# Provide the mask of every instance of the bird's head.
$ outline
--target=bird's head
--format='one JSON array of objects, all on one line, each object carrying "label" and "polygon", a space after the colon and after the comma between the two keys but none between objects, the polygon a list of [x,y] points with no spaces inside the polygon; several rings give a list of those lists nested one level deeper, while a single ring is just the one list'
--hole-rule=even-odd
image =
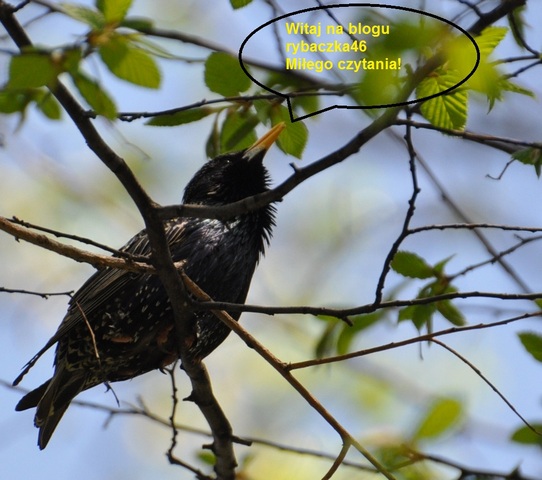
[{"label": "bird's head", "polygon": [[263,159],[266,153],[276,140],[285,127],[283,122],[276,125],[247,149],[237,152],[224,154],[210,160],[195,174],[186,187],[183,202],[186,203],[208,205],[221,205],[231,203],[268,190],[269,179],[267,170],[263,164]]}]

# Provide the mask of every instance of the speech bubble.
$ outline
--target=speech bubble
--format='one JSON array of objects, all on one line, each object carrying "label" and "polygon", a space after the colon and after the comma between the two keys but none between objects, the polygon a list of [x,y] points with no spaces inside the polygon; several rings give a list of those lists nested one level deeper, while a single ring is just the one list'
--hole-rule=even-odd
[{"label": "speech bubble", "polygon": [[[335,109],[376,109],[415,104],[449,93],[462,85],[474,74],[480,63],[480,50],[473,37],[463,28],[451,21],[435,14],[411,8],[383,4],[349,3],[320,6],[294,11],[275,18],[259,26],[246,37],[240,47],[238,56],[241,67],[249,78],[262,88],[286,99],[291,121],[296,121]],[[468,39],[475,53],[472,67],[458,83],[441,92],[428,96],[400,102],[377,100],[375,104],[352,105],[338,103],[294,118],[291,96],[265,84],[265,80],[258,78],[249,71],[242,58],[249,41],[256,45],[255,37],[266,28],[271,27],[276,38],[280,38],[283,44],[281,53],[282,71],[295,70],[299,75],[318,80],[320,84],[329,85],[335,89],[342,84],[358,84],[361,80],[385,91],[391,88],[393,77],[396,81],[399,75],[406,76],[409,70],[415,70],[406,60],[416,60],[408,55],[415,54],[415,48],[402,50],[402,56],[378,57],[379,39],[384,36],[396,43],[404,41],[404,45],[415,44],[417,39],[411,39],[406,36],[404,27],[394,33],[394,20],[388,22],[384,13],[398,11],[422,17],[428,33],[427,42],[438,41],[440,37],[431,36],[431,29],[451,27]],[[366,23],[349,20],[343,23],[338,16],[355,14],[360,18],[375,16],[382,21]],[[423,40],[423,32],[418,29],[417,34]],[[345,75],[350,79],[355,78],[352,83],[346,82]]]}]

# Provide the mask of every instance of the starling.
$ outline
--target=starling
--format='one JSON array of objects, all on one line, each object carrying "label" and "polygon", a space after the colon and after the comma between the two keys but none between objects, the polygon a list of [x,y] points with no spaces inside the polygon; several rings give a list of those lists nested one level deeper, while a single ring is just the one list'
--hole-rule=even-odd
[{"label": "starling", "polygon": [[[15,407],[18,411],[36,407],[35,424],[39,429],[38,447],[45,448],[62,416],[75,396],[85,390],[100,384],[126,380],[156,369],[162,369],[179,358],[173,315],[165,290],[156,275],[135,273],[109,268],[102,268],[89,278],[71,299],[67,313],[55,334],[44,347],[29,363],[13,384],[16,384],[46,350],[56,343],[53,377],[23,397]],[[164,225],[173,262],[184,261],[184,272],[209,295],[217,301],[244,303],[255,268],[269,241],[274,223],[274,206],[268,206],[224,221],[212,219],[181,217],[170,220]],[[269,176],[263,162],[264,155],[285,127],[280,122],[248,149],[238,152],[221,155],[207,162],[192,178],[185,189],[183,203],[213,206],[225,205],[268,190]],[[209,311],[194,311],[191,317],[195,339],[188,349],[188,354],[195,359],[204,358],[225,340],[230,330]],[[147,235],[143,229],[120,250],[137,255],[150,256],[151,249]],[[240,312],[231,314],[238,321]]]}]

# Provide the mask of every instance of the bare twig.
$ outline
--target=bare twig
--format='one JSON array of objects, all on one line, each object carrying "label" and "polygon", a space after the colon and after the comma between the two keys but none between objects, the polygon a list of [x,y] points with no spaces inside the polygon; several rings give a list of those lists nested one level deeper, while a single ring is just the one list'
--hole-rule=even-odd
[{"label": "bare twig", "polygon": [[493,470],[479,469],[466,466],[434,454],[428,454],[416,451],[409,448],[407,454],[414,464],[415,463],[423,461],[427,461],[453,468],[461,472],[460,479],[466,479],[470,478],[477,479],[500,480],[537,480],[532,477],[523,476],[520,472],[518,467],[508,473],[500,472]]},{"label": "bare twig", "polygon": [[460,276],[466,275],[467,273],[484,266],[495,263],[502,259],[503,257],[512,253],[521,248],[527,244],[535,241],[542,240],[542,236],[534,236],[529,238],[521,238],[517,243],[506,249],[498,253],[498,255],[492,257],[484,261],[474,264],[472,264],[458,272],[452,275],[449,275],[449,280],[452,281],[456,278]]},{"label": "bare twig", "polygon": [[[429,166],[428,162],[420,156],[418,156],[418,161],[420,165],[440,194],[442,199],[457,216],[465,223],[472,223],[469,217],[454,200],[447,191]],[[497,262],[523,292],[529,293],[531,289],[508,262],[501,257]],[[491,256],[497,258],[499,253],[483,232],[478,229],[471,230]]]},{"label": "bare twig", "polygon": [[147,263],[138,262],[128,259],[93,253],[56,241],[42,234],[37,233],[30,229],[18,225],[11,220],[4,217],[0,217],[0,230],[12,235],[17,240],[24,240],[30,243],[74,260],[78,262],[88,263],[98,268],[108,267],[135,272],[156,273],[156,269]]},{"label": "bare twig", "polygon": [[455,350],[439,340],[432,338],[430,342],[437,344],[451,353],[458,358],[470,368],[499,396],[508,407],[531,431],[537,435],[542,436],[542,433],[537,431],[518,411],[514,406],[484,374],[471,362],[467,358],[460,354]]},{"label": "bare twig", "polygon": [[111,253],[116,256],[144,262],[148,261],[147,257],[133,255],[127,252],[115,249],[91,239],[59,231],[27,222],[16,217],[13,217],[10,221],[15,224],[27,228],[51,234],[58,238],[64,238],[77,241],[78,242],[96,247],[100,249]]},{"label": "bare twig", "polygon": [[473,132],[466,130],[456,130],[437,127],[429,123],[416,121],[409,119],[397,119],[395,123],[398,125],[409,125],[417,129],[424,129],[437,131],[448,135],[457,137],[488,146],[505,152],[511,154],[516,152],[522,148],[528,147],[542,149],[542,143],[538,142],[532,142]]},{"label": "bare twig", "polygon": [[410,223],[414,215],[416,206],[416,200],[420,191],[418,184],[416,169],[416,160],[417,156],[412,142],[411,129],[409,125],[407,125],[404,139],[407,147],[409,158],[409,164],[410,176],[412,184],[412,192],[408,202],[408,206],[403,223],[401,231],[393,243],[386,257],[377,285],[375,293],[375,304],[379,304],[382,300],[382,296],[387,275],[389,273],[393,259],[399,249],[401,244],[408,235]]},{"label": "bare twig", "polygon": [[71,296],[73,293],[73,291],[59,292],[40,292],[32,291],[21,289],[13,289],[2,287],[0,287],[0,292],[7,293],[32,295],[41,297],[47,299],[52,296]]},{"label": "bare twig", "polygon": [[528,313],[492,323],[470,325],[462,327],[452,327],[447,329],[416,336],[400,341],[390,343],[341,355],[327,357],[292,363],[287,366],[288,370],[292,370],[340,362],[350,359],[361,357],[418,343],[430,341],[434,341],[435,338],[447,335],[469,331],[493,328],[506,325],[530,318],[542,316],[541,310],[536,312]]}]

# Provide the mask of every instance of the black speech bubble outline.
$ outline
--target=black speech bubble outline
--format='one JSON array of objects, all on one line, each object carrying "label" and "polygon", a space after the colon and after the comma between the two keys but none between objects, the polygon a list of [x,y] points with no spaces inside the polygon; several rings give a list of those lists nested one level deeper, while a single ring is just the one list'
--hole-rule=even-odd
[{"label": "black speech bubble outline", "polygon": [[[370,109],[387,108],[399,106],[404,106],[418,103],[447,94],[465,83],[475,72],[479,66],[481,58],[480,50],[475,40],[469,32],[453,22],[447,19],[432,13],[408,7],[395,6],[384,4],[358,3],[350,3],[346,4],[326,5],[299,10],[282,15],[271,20],[261,25],[250,33],[244,40],[239,48],[238,59],[241,67],[246,75],[255,83],[264,89],[279,96],[286,98],[291,123],[332,110],[336,108],[343,109]],[[356,7],[383,8],[396,10],[400,10],[429,17],[445,23],[458,30],[466,36],[475,48],[477,58],[473,68],[467,76],[455,85],[441,92],[425,97],[408,101],[389,104],[362,106],[335,105],[295,118],[293,116],[293,112],[290,97],[286,94],[270,88],[260,82],[250,74],[244,64],[242,56],[244,47],[252,36],[261,30],[274,23],[280,20],[298,15],[304,13],[317,10],[325,10],[335,8],[343,8]]]}]

